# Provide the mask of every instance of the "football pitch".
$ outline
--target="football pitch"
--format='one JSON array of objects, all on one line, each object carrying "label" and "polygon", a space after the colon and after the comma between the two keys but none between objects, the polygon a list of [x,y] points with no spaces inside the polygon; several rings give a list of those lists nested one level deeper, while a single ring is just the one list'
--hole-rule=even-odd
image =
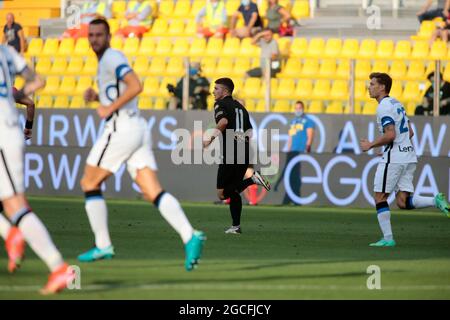
[{"label": "football pitch", "polygon": [[[80,267],[81,290],[68,290],[50,299],[450,299],[450,220],[437,211],[392,211],[393,230],[398,244],[393,248],[372,248],[367,245],[381,237],[374,209],[366,209],[261,206],[243,208],[242,235],[223,234],[230,223],[228,207],[223,205],[183,203],[184,208],[194,227],[206,231],[207,239],[200,267],[190,273],[184,270],[184,253],[181,240],[152,205],[139,200],[131,201],[108,200],[110,232],[116,253],[115,259],[86,264],[77,263],[76,256],[92,246],[93,240],[82,198],[54,198],[32,197],[29,202],[48,227],[55,242],[69,263]],[[27,257],[18,273],[10,276],[6,270],[6,254],[2,245],[0,252],[0,299],[43,299],[36,291],[46,282],[48,273],[44,264],[27,247]],[[367,285],[368,275],[367,270],[370,265],[379,266],[381,290],[368,290]]]}]

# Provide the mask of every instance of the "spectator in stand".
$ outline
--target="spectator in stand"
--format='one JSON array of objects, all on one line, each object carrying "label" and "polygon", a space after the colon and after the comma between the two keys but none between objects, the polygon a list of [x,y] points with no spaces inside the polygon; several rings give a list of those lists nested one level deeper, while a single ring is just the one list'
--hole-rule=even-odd
[{"label": "spectator in stand", "polygon": [[215,37],[224,38],[228,32],[227,23],[227,14],[224,2],[221,0],[208,0],[205,7],[200,10],[196,17],[197,29],[197,34],[206,38]]},{"label": "spectator in stand", "polygon": [[16,51],[23,55],[26,49],[26,42],[22,26],[15,22],[14,16],[11,12],[6,15],[6,23],[4,27],[3,34],[2,44],[6,44],[15,48]]},{"label": "spectator in stand", "polygon": [[291,19],[291,15],[284,7],[279,4],[279,0],[268,0],[268,8],[266,13],[266,17],[268,21],[267,28],[271,29],[275,33],[279,33],[283,26],[286,27],[290,24]]},{"label": "spectator in stand", "polygon": [[[256,34],[261,31],[263,26],[261,17],[260,17],[258,8],[256,3],[255,3],[250,0],[241,0],[241,4],[236,12],[232,15],[230,32],[232,36],[242,39],[248,37],[252,37]],[[244,27],[236,29],[237,22],[240,15],[242,15],[244,22]]]},{"label": "spectator in stand", "polygon": [[88,33],[89,22],[98,17],[102,17],[108,19],[112,17],[111,10],[111,6],[108,0],[93,0],[91,1],[85,1],[81,8],[80,17],[80,25],[72,26],[68,26],[69,28],[63,33],[62,38],[68,38],[70,37],[76,39],[84,37],[87,37]]},{"label": "spectator in stand", "polygon": [[433,20],[434,18],[441,17],[445,20],[448,16],[449,14],[450,4],[450,0],[437,0],[437,8],[430,10],[429,10],[431,6],[434,1],[432,0],[427,0],[425,4],[417,14],[418,19],[421,24],[422,21],[429,20]]},{"label": "spectator in stand", "polygon": [[141,38],[149,29],[151,25],[152,19],[152,8],[150,4],[146,1],[142,0],[138,0],[134,3],[130,2],[127,11],[125,15],[125,19],[127,19],[128,23],[126,27],[119,29],[116,34],[123,37],[127,37],[132,36]]},{"label": "spectator in stand", "polygon": [[[434,99],[434,72],[431,72],[427,78],[431,84],[425,93],[423,99],[422,104],[417,106],[415,111],[415,115],[433,115]],[[440,99],[439,103],[440,107],[439,114],[442,115],[450,115],[450,83],[442,79],[442,75],[440,72],[440,88],[439,93]]]},{"label": "spectator in stand", "polygon": [[446,43],[448,42],[449,38],[448,39],[450,27],[450,17],[447,17],[443,26],[441,27],[436,28],[436,30],[434,31],[430,40],[430,46],[436,39],[440,38]]},{"label": "spectator in stand", "polygon": [[273,37],[273,32],[269,29],[265,29],[253,37],[252,44],[261,47],[260,67],[252,69],[247,71],[247,76],[252,77],[263,77],[266,64],[266,59],[270,58],[271,62],[271,76],[274,77],[281,69],[281,58],[279,49],[277,41]]}]

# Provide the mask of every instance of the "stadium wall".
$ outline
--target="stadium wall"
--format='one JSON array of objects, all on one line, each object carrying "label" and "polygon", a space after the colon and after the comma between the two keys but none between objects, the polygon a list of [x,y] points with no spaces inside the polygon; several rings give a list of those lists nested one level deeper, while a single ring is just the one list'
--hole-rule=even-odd
[{"label": "stadium wall", "polygon": [[[359,139],[367,137],[371,139],[377,135],[375,118],[371,116],[356,116],[310,115],[316,124],[316,132],[312,154],[301,155],[291,160],[289,170],[297,162],[301,162],[302,174],[301,196],[294,193],[287,178],[282,179],[278,189],[269,193],[258,190],[258,196],[263,204],[280,204],[287,191],[296,202],[306,205],[329,205],[363,207],[371,206],[373,178],[378,160],[376,154],[362,154],[359,148]],[[95,110],[52,110],[40,109],[36,117],[34,135],[28,144],[25,159],[25,183],[29,194],[73,196],[82,195],[79,183],[87,154],[102,129],[103,123],[98,119]],[[214,126],[212,113],[199,111],[188,112],[176,111],[143,111],[142,114],[147,120],[159,169],[159,175],[165,189],[169,190],[183,201],[214,201],[216,197],[215,188],[217,165],[206,165],[199,144],[200,140],[189,140],[190,149],[181,156],[176,144],[183,141],[174,134],[175,129],[187,129],[183,132],[200,138],[203,131]],[[414,181],[418,194],[429,195],[441,191],[450,195],[450,117],[412,117],[415,134],[413,141],[416,151],[420,157]],[[269,177],[273,184],[278,180],[286,160],[285,152],[289,120],[292,114],[253,114],[252,121],[255,132],[255,144],[261,155],[258,167],[274,174]],[[104,187],[105,196],[120,198],[139,198],[138,188],[129,177],[123,166],[119,171]],[[264,140],[264,129],[277,131],[269,131],[269,140]],[[278,144],[281,152],[275,152]],[[24,115],[20,119],[24,124]]]}]

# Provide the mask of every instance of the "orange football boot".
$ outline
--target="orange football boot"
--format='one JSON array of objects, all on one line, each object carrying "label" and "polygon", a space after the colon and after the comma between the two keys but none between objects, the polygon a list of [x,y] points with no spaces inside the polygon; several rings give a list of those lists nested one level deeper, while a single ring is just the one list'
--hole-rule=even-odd
[{"label": "orange football boot", "polygon": [[11,273],[15,272],[20,266],[24,256],[25,248],[25,241],[23,236],[21,232],[16,226],[11,227],[6,240],[5,245],[9,260],[8,263],[8,271]]}]

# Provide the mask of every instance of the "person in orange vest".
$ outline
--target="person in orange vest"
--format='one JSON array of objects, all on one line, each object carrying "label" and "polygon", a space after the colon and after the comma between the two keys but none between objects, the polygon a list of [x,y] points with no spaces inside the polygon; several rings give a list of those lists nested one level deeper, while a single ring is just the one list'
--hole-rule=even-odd
[{"label": "person in orange vest", "polygon": [[107,19],[112,17],[111,11],[111,7],[108,1],[92,0],[94,1],[86,1],[81,8],[80,17],[80,24],[75,26],[68,26],[68,29],[63,33],[62,38],[72,38],[76,39],[88,36],[88,28],[90,21],[91,21],[98,17],[103,17]]},{"label": "person in orange vest", "polygon": [[209,0],[206,5],[206,6],[201,9],[197,15],[196,19],[197,27],[197,34],[206,38],[213,37],[224,37],[228,33],[227,22],[227,14],[224,2],[221,0]]},{"label": "person in orange vest", "polygon": [[125,27],[120,29],[116,32],[116,35],[127,37],[131,36],[140,37],[149,30],[152,22],[152,7],[148,1],[141,0],[137,0],[137,2],[129,4],[127,11],[125,15],[125,20],[126,18],[129,24]]}]

